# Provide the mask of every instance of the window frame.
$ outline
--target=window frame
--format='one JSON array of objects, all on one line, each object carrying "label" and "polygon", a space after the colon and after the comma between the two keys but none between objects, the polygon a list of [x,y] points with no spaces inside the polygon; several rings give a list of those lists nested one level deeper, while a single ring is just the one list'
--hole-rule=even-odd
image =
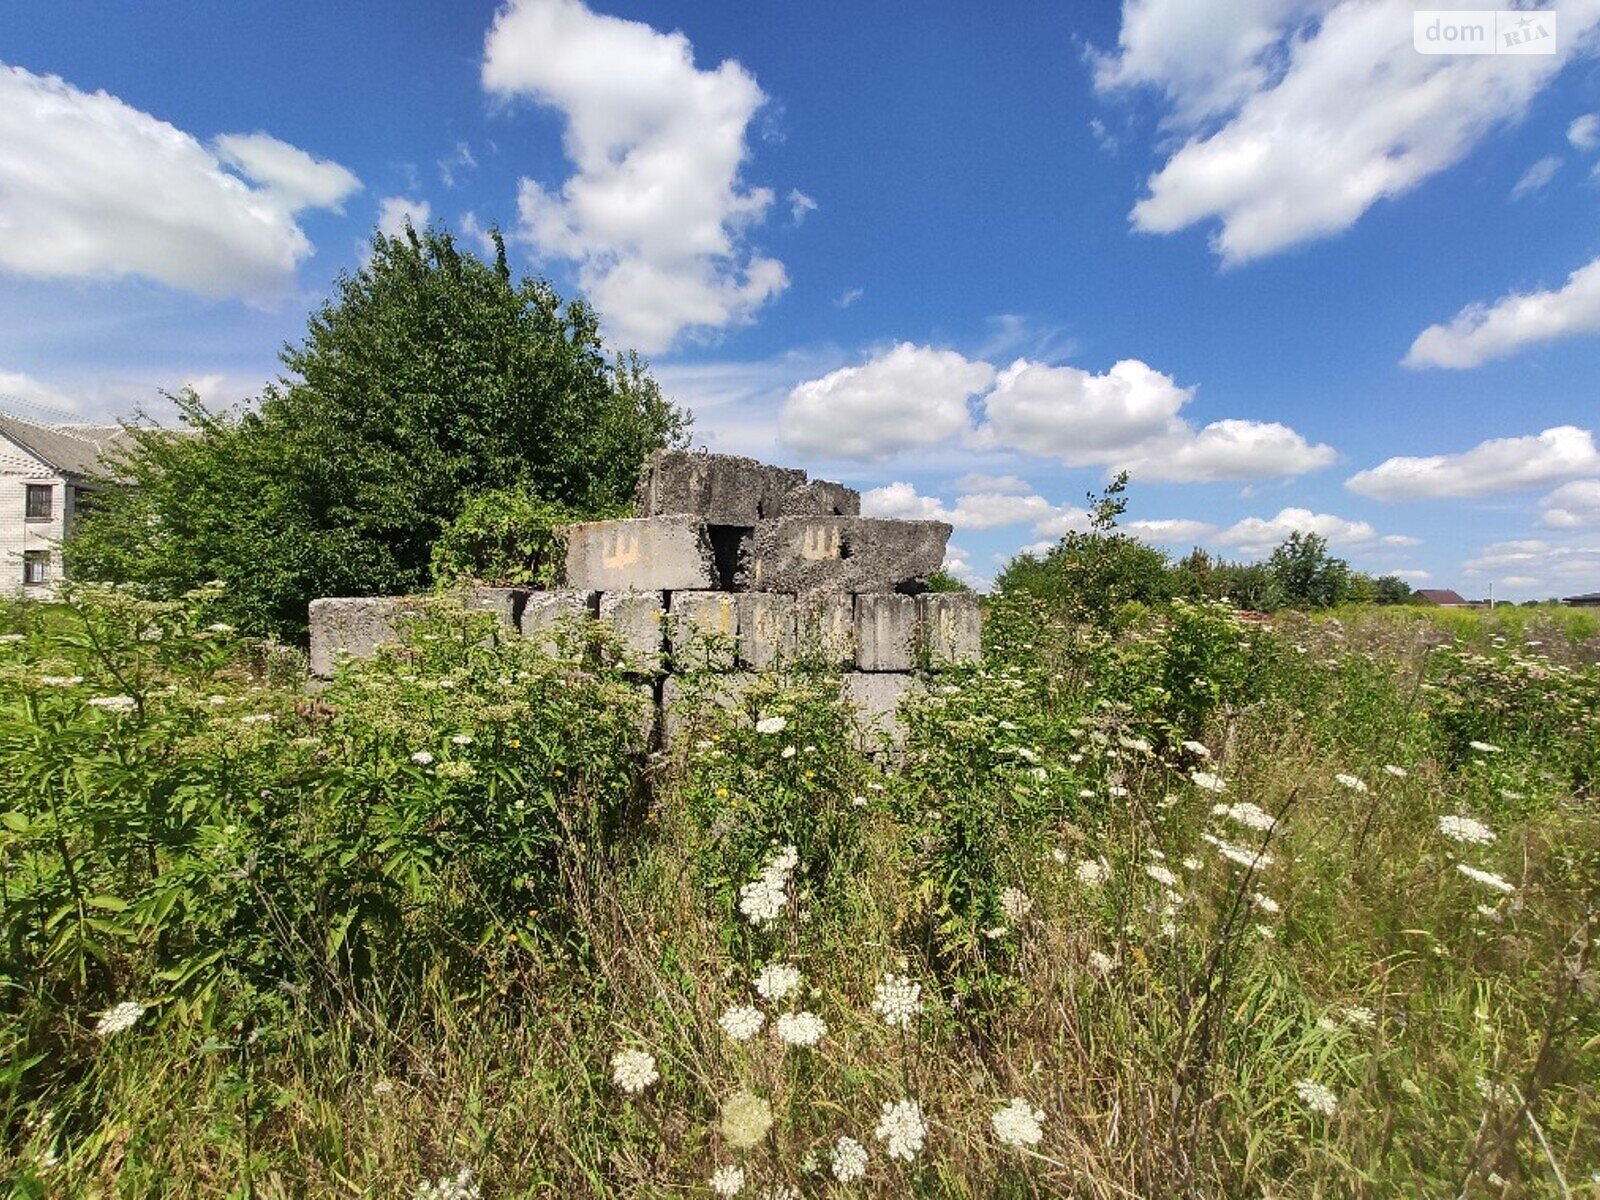
[{"label": "window frame", "polygon": [[51,551],[30,549],[23,552],[23,586],[39,586],[48,584],[50,580]]},{"label": "window frame", "polygon": [[[55,485],[50,483],[25,483],[24,519],[31,522],[51,522],[55,516]],[[42,512],[35,512],[35,499],[42,494],[43,498]]]}]

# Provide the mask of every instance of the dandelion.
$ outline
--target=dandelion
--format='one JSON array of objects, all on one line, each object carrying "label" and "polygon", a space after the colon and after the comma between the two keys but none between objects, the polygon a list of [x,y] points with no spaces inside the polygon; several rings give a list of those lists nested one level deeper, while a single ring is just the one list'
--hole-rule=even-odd
[{"label": "dandelion", "polygon": [[914,1100],[900,1100],[883,1102],[880,1118],[875,1128],[875,1136],[886,1143],[886,1152],[890,1158],[910,1162],[924,1147],[927,1129],[920,1103]]},{"label": "dandelion", "polygon": [[1481,845],[1493,843],[1496,839],[1494,832],[1486,825],[1472,818],[1456,815],[1446,815],[1440,817],[1438,822],[1439,832],[1448,839],[1461,843]]},{"label": "dandelion", "polygon": [[766,1137],[774,1121],[770,1104],[764,1099],[743,1088],[731,1095],[721,1107],[720,1129],[724,1138],[733,1149],[744,1150],[753,1147]]},{"label": "dandelion", "polygon": [[1323,1116],[1333,1116],[1337,1106],[1337,1094],[1325,1085],[1309,1079],[1301,1079],[1295,1082],[1295,1091],[1300,1100],[1313,1112]]},{"label": "dandelion", "polygon": [[1009,887],[1003,890],[999,898],[1000,908],[1008,919],[1014,922],[1020,922],[1030,913],[1033,901],[1024,891],[1015,887]]},{"label": "dandelion", "polygon": [[875,986],[872,1007],[891,1028],[907,1029],[919,1017],[924,1008],[920,995],[920,984],[904,975],[889,973]]},{"label": "dandelion", "polygon": [[710,1185],[713,1192],[719,1196],[728,1197],[736,1196],[743,1189],[745,1181],[745,1171],[737,1165],[725,1165],[717,1169],[711,1176]]},{"label": "dandelion", "polygon": [[775,1024],[775,1032],[778,1038],[787,1045],[802,1047],[815,1047],[826,1033],[827,1029],[825,1021],[814,1013],[804,1011],[796,1013],[780,1015]]},{"label": "dandelion", "polygon": [[775,735],[784,731],[787,727],[788,723],[786,718],[779,716],[770,716],[761,719],[757,722],[755,728],[758,733],[765,735]]},{"label": "dandelion", "polygon": [[1186,740],[1182,742],[1182,747],[1197,757],[1204,759],[1210,759],[1211,753],[1207,747],[1202,743],[1194,740]]},{"label": "dandelion", "polygon": [[719,1024],[724,1033],[734,1041],[743,1042],[747,1041],[759,1033],[765,1022],[765,1014],[759,1009],[753,1006],[736,1006],[725,1010],[719,1019]]},{"label": "dandelion", "polygon": [[801,985],[802,975],[798,968],[786,963],[768,963],[754,979],[755,989],[762,997],[770,1001],[780,1001]]},{"label": "dandelion", "polygon": [[1366,784],[1360,779],[1353,775],[1340,773],[1334,776],[1336,782],[1355,793],[1364,795],[1369,790]]},{"label": "dandelion", "polygon": [[479,1200],[480,1190],[477,1184],[472,1181],[472,1173],[468,1168],[462,1168],[453,1178],[447,1176],[431,1182],[425,1179],[420,1182],[413,1194],[414,1200]]},{"label": "dandelion", "polygon": [[1042,1123],[1044,1116],[1042,1110],[1033,1109],[1024,1099],[1018,1097],[1011,1100],[1009,1104],[991,1115],[991,1123],[996,1135],[1003,1144],[1016,1147],[1035,1146],[1042,1138]]},{"label": "dandelion", "polygon": [[87,702],[89,706],[109,711],[122,712],[132,711],[136,706],[136,701],[131,697],[123,695],[90,698]]},{"label": "dandelion", "polygon": [[1195,771],[1190,774],[1191,782],[1201,789],[1215,793],[1220,793],[1226,790],[1226,782],[1219,776],[1210,772]]},{"label": "dandelion", "polygon": [[410,757],[410,761],[415,764],[421,766],[426,766],[432,764],[434,760],[433,754],[425,750],[413,753]]},{"label": "dandelion", "polygon": [[1178,882],[1178,876],[1168,868],[1159,864],[1149,864],[1144,867],[1144,873],[1152,880],[1166,887],[1174,887]]},{"label": "dandelion", "polygon": [[1383,767],[1384,772],[1393,777],[1403,779],[1408,777],[1408,771],[1404,768],[1396,765],[1388,764]]},{"label": "dandelion", "polygon": [[1470,748],[1481,753],[1492,754],[1502,752],[1502,748],[1494,744],[1475,740],[1469,742]]},{"label": "dandelion", "polygon": [[848,1136],[842,1136],[837,1140],[829,1155],[831,1172],[837,1181],[847,1183],[854,1181],[865,1174],[868,1160],[868,1152],[860,1142]]},{"label": "dandelion", "polygon": [[1457,864],[1457,870],[1468,878],[1475,882],[1506,894],[1510,894],[1515,891],[1516,887],[1497,874],[1481,870],[1463,862]]},{"label": "dandelion", "polygon": [[133,1026],[147,1010],[145,1005],[131,1001],[123,1001],[102,1012],[95,1014],[98,1019],[94,1031],[97,1036],[106,1037],[122,1032]]},{"label": "dandelion", "polygon": [[655,1058],[647,1052],[636,1049],[624,1049],[616,1053],[611,1060],[613,1081],[624,1093],[639,1094],[660,1079]]},{"label": "dandelion", "polygon": [[1212,812],[1253,830],[1262,831],[1271,830],[1277,824],[1277,819],[1252,802],[1243,802],[1238,804],[1214,806]]}]

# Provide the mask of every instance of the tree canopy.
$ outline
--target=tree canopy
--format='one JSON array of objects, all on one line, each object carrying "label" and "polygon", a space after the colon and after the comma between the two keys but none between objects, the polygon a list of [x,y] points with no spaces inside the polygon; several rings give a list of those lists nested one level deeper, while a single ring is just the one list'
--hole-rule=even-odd
[{"label": "tree canopy", "polygon": [[307,602],[320,595],[401,593],[427,587],[433,545],[475,495],[508,488],[581,514],[613,512],[631,498],[641,463],[651,448],[684,441],[690,417],[667,401],[637,354],[608,355],[595,312],[580,300],[565,301],[543,280],[513,278],[496,231],[494,262],[484,262],[433,226],[420,233],[409,227],[399,236],[375,235],[371,257],[309,318],[306,338],[281,352],[286,373],[242,413],[211,412],[191,393],[174,396],[190,436],[176,436],[141,419],[111,482],[78,526],[68,552],[75,572],[171,595],[214,579],[228,584],[229,607],[242,626],[292,636],[304,630]]}]

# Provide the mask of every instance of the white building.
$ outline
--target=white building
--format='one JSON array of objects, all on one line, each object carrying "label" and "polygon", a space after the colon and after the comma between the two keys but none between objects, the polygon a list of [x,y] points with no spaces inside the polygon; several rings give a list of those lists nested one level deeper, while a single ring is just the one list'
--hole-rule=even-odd
[{"label": "white building", "polygon": [[42,424],[0,412],[0,595],[51,598],[64,576],[60,547],[95,480],[106,468],[99,460],[124,434],[120,426]]}]

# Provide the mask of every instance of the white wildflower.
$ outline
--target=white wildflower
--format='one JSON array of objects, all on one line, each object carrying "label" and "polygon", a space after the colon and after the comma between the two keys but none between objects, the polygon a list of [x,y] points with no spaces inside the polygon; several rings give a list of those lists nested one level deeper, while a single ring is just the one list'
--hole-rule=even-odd
[{"label": "white wildflower", "polygon": [[754,925],[759,927],[777,919],[786,903],[788,886],[792,875],[798,864],[798,851],[792,844],[784,847],[764,866],[756,879],[740,888],[740,911]]},{"label": "white wildflower", "polygon": [[624,1049],[616,1053],[611,1060],[613,1081],[623,1091],[630,1094],[639,1094],[660,1079],[655,1058],[647,1052],[636,1049]]},{"label": "white wildflower", "polygon": [[1178,878],[1170,869],[1158,864],[1149,864],[1144,867],[1144,873],[1152,880],[1167,887],[1172,887],[1177,884]]},{"label": "white wildflower", "polygon": [[434,763],[434,755],[428,751],[424,750],[413,753],[410,757],[410,761],[415,764],[421,766],[426,766]]},{"label": "white wildflower", "polygon": [[1213,815],[1219,815],[1253,830],[1266,831],[1271,829],[1277,824],[1277,819],[1252,802],[1243,802],[1230,805],[1217,805],[1212,809]]},{"label": "white wildflower", "polygon": [[1235,845],[1210,834],[1202,834],[1202,839],[1214,846],[1223,857],[1236,864],[1251,869],[1263,869],[1273,864],[1274,860],[1270,855]]},{"label": "white wildflower", "polygon": [[771,1001],[780,1001],[801,985],[802,975],[799,969],[788,963],[769,963],[755,976],[754,983],[756,991],[764,998]]},{"label": "white wildflower", "polygon": [[1053,847],[1049,853],[1053,861],[1059,865],[1066,865],[1070,860],[1070,856],[1067,851],[1059,847]]},{"label": "white wildflower", "polygon": [[1107,788],[1108,794],[1114,798],[1124,798],[1130,795],[1129,791],[1126,787],[1118,785],[1113,785]]},{"label": "white wildflower", "polygon": [[792,745],[789,745],[784,747],[780,753],[780,757],[787,760],[794,757],[797,754],[796,747]]},{"label": "white wildflower", "polygon": [[1466,863],[1457,863],[1458,871],[1473,881],[1506,894],[1516,891],[1513,885],[1497,874],[1481,870]]},{"label": "white wildflower", "polygon": [[1479,741],[1470,741],[1469,745],[1472,749],[1482,753],[1500,753],[1502,748],[1495,744]]},{"label": "white wildflower", "polygon": [[1204,759],[1210,759],[1211,753],[1207,747],[1202,743],[1194,740],[1186,740],[1182,742],[1183,748],[1198,757]]},{"label": "white wildflower", "polygon": [[1227,785],[1221,777],[1213,773],[1198,771],[1193,771],[1190,776],[1191,781],[1199,788],[1215,793],[1220,793],[1226,790]]},{"label": "white wildflower", "polygon": [[803,1011],[797,1013],[780,1015],[775,1022],[775,1035],[787,1045],[802,1047],[815,1047],[827,1033],[826,1022],[814,1013]]},{"label": "white wildflower", "polygon": [[1341,1018],[1347,1024],[1353,1027],[1368,1029],[1376,1028],[1376,1016],[1371,1008],[1364,1006],[1351,1006],[1344,1008],[1341,1012]]},{"label": "white wildflower", "polygon": [[479,1200],[480,1190],[477,1184],[472,1181],[472,1172],[464,1167],[453,1177],[443,1177],[431,1182],[425,1179],[419,1183],[413,1194],[413,1200]]},{"label": "white wildflower", "polygon": [[1474,819],[1458,815],[1446,815],[1440,817],[1438,822],[1439,832],[1448,839],[1463,843],[1480,845],[1493,843],[1496,839],[1494,832],[1486,825]]},{"label": "white wildflower", "polygon": [[1258,908],[1267,913],[1275,915],[1281,912],[1281,907],[1274,899],[1259,891],[1252,894],[1252,899]]},{"label": "white wildflower", "polygon": [[765,1014],[759,1009],[753,1006],[736,1006],[725,1010],[719,1019],[719,1024],[725,1034],[733,1040],[741,1042],[747,1041],[758,1033],[765,1023]]},{"label": "white wildflower", "polygon": [[274,715],[270,713],[259,713],[255,714],[250,714],[239,718],[240,725],[248,725],[267,724],[272,723],[275,719]]},{"label": "white wildflower", "polygon": [[1295,1090],[1298,1097],[1311,1111],[1324,1116],[1333,1116],[1337,1106],[1337,1094],[1325,1085],[1309,1079],[1300,1079],[1295,1084]]},{"label": "white wildflower", "polygon": [[1021,922],[1030,913],[1033,901],[1021,888],[1009,887],[1002,891],[999,900],[1001,910],[1010,921]]},{"label": "white wildflower", "polygon": [[836,1142],[830,1153],[830,1165],[833,1176],[839,1182],[848,1183],[858,1179],[865,1174],[868,1160],[867,1150],[861,1143],[847,1136],[842,1136]]},{"label": "white wildflower", "polygon": [[1359,794],[1367,793],[1369,789],[1361,779],[1353,775],[1340,773],[1334,776],[1335,780],[1344,787]]},{"label": "white wildflower", "polygon": [[793,1188],[785,1184],[773,1184],[762,1190],[759,1194],[759,1200],[801,1200],[800,1193]]},{"label": "white wildflower", "polygon": [[745,1176],[744,1169],[736,1165],[725,1165],[717,1169],[711,1176],[710,1185],[713,1192],[719,1196],[728,1197],[737,1196],[744,1186]]},{"label": "white wildflower", "polygon": [[1004,1144],[1017,1147],[1037,1145],[1042,1138],[1042,1123],[1044,1116],[1042,1110],[1034,1109],[1021,1097],[1012,1099],[1010,1103],[991,1115],[991,1123],[998,1138]]},{"label": "white wildflower", "polygon": [[25,635],[18,633],[7,633],[0,636],[0,643],[9,644],[17,644],[25,641]]},{"label": "white wildflower", "polygon": [[1121,746],[1136,753],[1149,754],[1154,750],[1152,744],[1145,739],[1135,737],[1119,736],[1118,741]]},{"label": "white wildflower", "polygon": [[128,712],[136,708],[136,702],[134,698],[124,695],[95,697],[88,700],[89,706],[110,711],[121,712]]},{"label": "white wildflower", "polygon": [[70,687],[83,683],[85,678],[81,676],[42,676],[39,681],[43,685],[53,687]]},{"label": "white wildflower", "polygon": [[914,1100],[883,1102],[880,1118],[875,1128],[875,1136],[886,1143],[886,1152],[890,1158],[911,1161],[924,1147],[927,1130],[920,1103]]},{"label": "white wildflower", "polygon": [[787,727],[788,723],[786,718],[779,716],[764,717],[757,722],[755,727],[757,732],[764,735],[773,735],[783,732]]},{"label": "white wildflower", "polygon": [[1403,779],[1408,777],[1408,772],[1405,768],[1395,765],[1390,764],[1383,767],[1384,772],[1393,777]]},{"label": "white wildflower", "polygon": [[453,745],[460,746],[467,746],[473,744],[473,739],[470,735],[462,733],[452,736],[450,740]]},{"label": "white wildflower", "polygon": [[741,1088],[731,1095],[721,1106],[720,1130],[727,1143],[736,1150],[751,1149],[766,1137],[773,1123],[773,1115],[769,1101]]},{"label": "white wildflower", "polygon": [[1187,870],[1191,872],[1201,870],[1204,864],[1201,860],[1193,856],[1188,856],[1182,860],[1181,865]]},{"label": "white wildflower", "polygon": [[217,622],[207,625],[205,631],[224,635],[231,634],[235,632],[234,626],[221,622]]},{"label": "white wildflower", "polygon": [[1089,952],[1087,959],[1090,968],[1097,974],[1103,977],[1107,977],[1113,973],[1116,967],[1116,962],[1111,956],[1099,950],[1094,950]]},{"label": "white wildflower", "polygon": [[890,1027],[905,1029],[910,1027],[923,1010],[920,984],[905,975],[889,973],[875,986],[872,1007]]},{"label": "white wildflower", "polygon": [[107,1037],[126,1030],[134,1025],[146,1011],[146,1006],[132,1001],[123,1001],[104,1011],[96,1014],[98,1019],[94,1031],[99,1037]]},{"label": "white wildflower", "polygon": [[1488,1102],[1501,1104],[1513,1102],[1516,1098],[1516,1091],[1509,1086],[1492,1081],[1480,1074],[1475,1081],[1477,1089]]}]

